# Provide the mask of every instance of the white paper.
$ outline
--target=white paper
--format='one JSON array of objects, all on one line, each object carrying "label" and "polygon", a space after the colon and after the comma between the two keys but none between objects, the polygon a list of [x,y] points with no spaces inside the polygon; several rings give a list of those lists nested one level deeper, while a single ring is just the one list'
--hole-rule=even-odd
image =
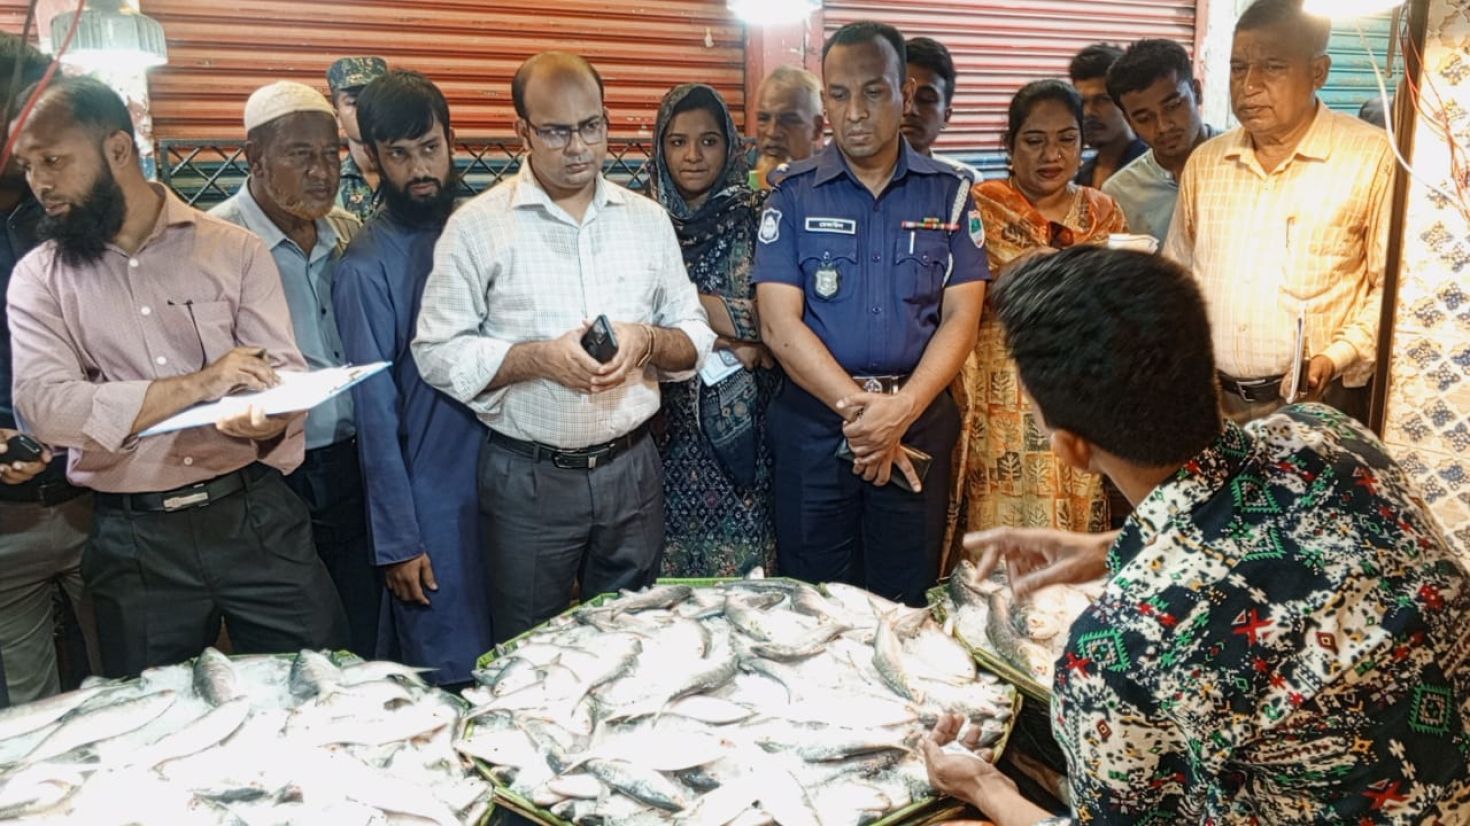
[{"label": "white paper", "polygon": [[364,365],[329,368],[306,372],[276,371],[281,383],[265,391],[228,396],[217,401],[189,408],[140,433],[144,437],[204,426],[213,426],[217,421],[243,413],[249,405],[259,408],[267,415],[292,413],[311,409],[388,367],[388,361]]},{"label": "white paper", "polygon": [[713,386],[744,367],[734,353],[728,350],[717,349],[712,351],[710,355],[699,370],[699,375],[706,386]]},{"label": "white paper", "polygon": [[1295,321],[1295,334],[1293,350],[1293,360],[1286,399],[1287,403],[1294,403],[1299,399],[1304,388],[1300,387],[1303,363],[1305,359],[1305,302]]}]

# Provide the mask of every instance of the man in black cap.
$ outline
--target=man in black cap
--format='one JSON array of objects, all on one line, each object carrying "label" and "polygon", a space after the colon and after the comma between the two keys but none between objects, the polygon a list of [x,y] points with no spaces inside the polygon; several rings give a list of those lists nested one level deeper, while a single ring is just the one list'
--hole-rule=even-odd
[{"label": "man in black cap", "polygon": [[348,140],[348,156],[341,165],[338,201],[339,205],[365,223],[382,209],[382,201],[379,192],[379,175],[377,167],[363,142],[357,119],[356,100],[363,87],[373,80],[386,74],[388,69],[386,61],[376,55],[340,58],[329,67],[327,74],[331,103],[336,111],[339,123]]}]

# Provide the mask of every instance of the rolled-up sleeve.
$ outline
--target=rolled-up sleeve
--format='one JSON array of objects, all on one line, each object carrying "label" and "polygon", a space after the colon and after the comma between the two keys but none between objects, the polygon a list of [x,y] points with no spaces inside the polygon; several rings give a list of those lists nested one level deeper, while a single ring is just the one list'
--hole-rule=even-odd
[{"label": "rolled-up sleeve", "polygon": [[656,370],[658,380],[670,382],[686,380],[694,376],[713,348],[716,336],[710,326],[696,287],[689,278],[675,231],[666,217],[658,231],[658,259],[660,263],[655,276],[657,283],[655,293],[661,300],[654,310],[654,323],[660,327],[679,330],[687,336],[695,348],[697,356],[694,368],[682,371]]},{"label": "rolled-up sleeve", "polygon": [[42,276],[37,256],[29,256],[16,265],[7,294],[7,301],[13,361],[13,397],[17,418],[43,442],[55,446],[117,453],[133,446],[132,427],[142,407],[150,381],[93,382],[86,377],[78,345],[65,324],[59,301]]},{"label": "rolled-up sleeve", "polygon": [[456,217],[449,221],[435,249],[434,266],[425,286],[416,334],[411,349],[423,377],[430,385],[484,415],[497,414],[506,389],[487,390],[514,343],[485,336],[482,331],[487,315],[487,293],[494,279],[493,267],[483,266],[471,244],[473,228],[464,227]]}]

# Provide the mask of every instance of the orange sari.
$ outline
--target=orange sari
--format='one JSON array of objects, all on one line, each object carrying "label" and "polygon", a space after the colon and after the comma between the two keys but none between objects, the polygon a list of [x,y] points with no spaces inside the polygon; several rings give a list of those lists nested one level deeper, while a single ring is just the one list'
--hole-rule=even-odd
[{"label": "orange sari", "polygon": [[[1022,394],[1016,368],[1005,347],[1002,328],[988,301],[980,322],[978,342],[952,388],[961,407],[963,425],[956,449],[946,549],[952,547],[964,532],[1001,526],[1050,528],[1095,532],[1109,527],[1108,502],[1100,476],[1077,471],[1061,462],[1050,450],[1049,441]],[[1079,244],[1105,244],[1110,233],[1126,232],[1125,217],[1115,201],[1097,189],[1070,185],[1075,199],[1064,221],[1058,224],[1044,217],[1008,179],[977,183],[972,192],[984,221],[989,265],[996,275],[1024,252],[1043,245],[1060,249]]]}]

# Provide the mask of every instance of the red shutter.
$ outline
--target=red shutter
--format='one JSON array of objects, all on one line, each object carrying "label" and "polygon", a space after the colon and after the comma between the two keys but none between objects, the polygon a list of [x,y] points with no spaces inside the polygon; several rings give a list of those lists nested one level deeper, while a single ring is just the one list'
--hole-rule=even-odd
[{"label": "red shutter", "polygon": [[[240,135],[244,102],[253,89],[278,79],[295,79],[325,90],[325,69],[337,56],[381,55],[392,65],[421,70],[443,88],[450,100],[456,129],[465,136],[510,135],[514,118],[509,83],[517,66],[529,55],[552,48],[575,52],[589,58],[604,76],[615,135],[632,136],[650,130],[659,99],[672,85],[695,80],[711,83],[724,94],[736,113],[743,113],[744,31],[726,12],[724,0],[563,0],[553,3],[496,0],[146,0],[144,11],[165,26],[170,64],[150,74],[155,131],[158,138],[227,138]],[[0,0],[4,4],[25,6],[15,0]]]},{"label": "red shutter", "polygon": [[952,122],[940,140],[940,150],[968,157],[1000,151],[1007,106],[1014,92],[1026,82],[1049,77],[1066,78],[1068,61],[1082,47],[1100,41],[1124,44],[1145,37],[1172,38],[1193,52],[1196,21],[1196,0],[902,0],[826,0],[824,21],[828,35],[846,23],[866,19],[891,23],[909,37],[925,34],[945,44],[954,57],[959,75]]}]

